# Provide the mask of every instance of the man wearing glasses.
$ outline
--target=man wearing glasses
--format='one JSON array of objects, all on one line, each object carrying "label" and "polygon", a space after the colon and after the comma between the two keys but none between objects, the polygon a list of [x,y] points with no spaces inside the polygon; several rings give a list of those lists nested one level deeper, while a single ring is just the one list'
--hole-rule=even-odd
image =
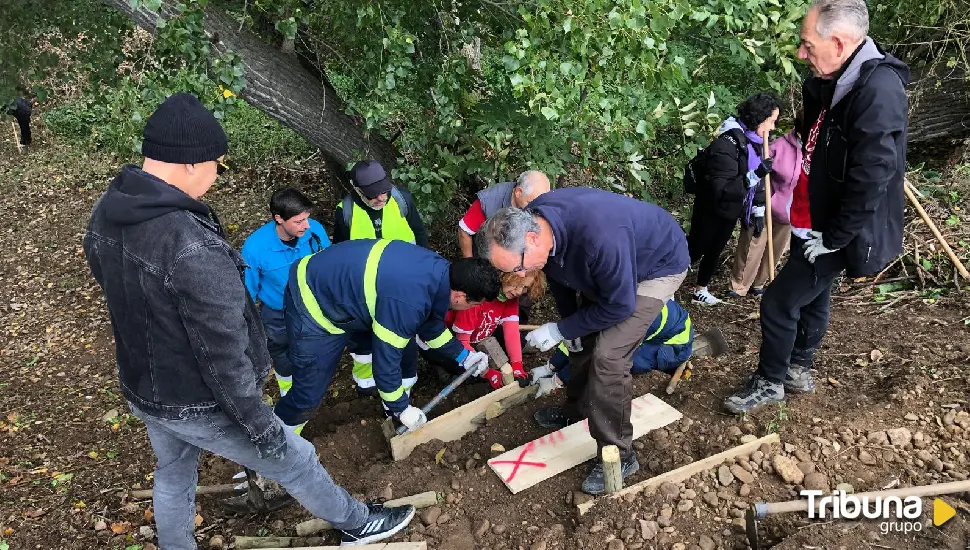
[{"label": "man wearing glasses", "polygon": [[215,214],[200,199],[215,182],[228,145],[226,135],[216,119],[192,94],[178,93],[168,98],[147,120],[142,148],[145,159],[142,167],[126,165],[95,205],[83,242],[85,257],[104,294],[114,334],[121,391],[135,416],[144,422],[157,462],[154,477],[154,514],[160,547],[169,550],[195,550],[195,499],[199,458],[203,449],[243,465],[280,484],[309,511],[343,531],[342,543],[360,544],[389,537],[406,526],[415,513],[412,506],[388,508],[358,501],[334,483],[317,458],[313,444],[286,429],[262,398],[262,388],[270,368],[270,358],[258,313],[243,284],[245,262],[227,241]]},{"label": "man wearing glasses", "polygon": [[[673,216],[658,206],[606,191],[583,188],[563,188],[538,196],[526,209],[504,208],[488,219],[478,232],[476,244],[479,253],[501,271],[518,273],[543,268],[562,320],[546,324],[526,335],[526,341],[544,352],[564,341],[571,354],[572,374],[567,385],[565,406],[541,409],[534,415],[538,424],[554,430],[588,417],[590,433],[600,447],[616,444],[622,455],[622,472],[624,479],[640,468],[632,446],[631,402],[632,398],[632,358],[644,334],[684,280],[689,264],[685,234]],[[584,492],[595,495],[605,492],[602,464],[598,460],[581,487]]]}]

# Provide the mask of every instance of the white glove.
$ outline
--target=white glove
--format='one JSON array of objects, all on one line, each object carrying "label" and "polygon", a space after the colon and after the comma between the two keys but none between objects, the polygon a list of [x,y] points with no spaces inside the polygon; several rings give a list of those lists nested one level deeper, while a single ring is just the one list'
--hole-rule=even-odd
[{"label": "white glove", "polygon": [[547,351],[563,340],[556,323],[547,323],[530,332],[526,336],[526,342],[536,348],[543,352]]},{"label": "white glove", "polygon": [[747,184],[748,188],[754,187],[761,183],[763,179],[757,176],[757,174],[753,171],[749,171],[746,175]]},{"label": "white glove", "polygon": [[422,410],[410,405],[397,417],[401,423],[408,428],[408,431],[413,431],[428,422],[425,414]]},{"label": "white glove", "polygon": [[765,216],[765,212],[766,208],[763,206],[753,206],[751,210],[753,216],[755,217],[759,217],[763,218]]},{"label": "white glove", "polygon": [[461,367],[467,371],[472,370],[472,376],[479,377],[488,369],[488,355],[482,352],[474,351],[469,353],[460,364]]},{"label": "white glove", "polygon": [[555,373],[550,363],[547,362],[543,365],[535,368],[529,371],[530,380],[532,381],[531,384],[533,384],[539,379],[551,376]]},{"label": "white glove", "polygon": [[806,243],[804,253],[806,259],[813,264],[818,257],[825,254],[836,252],[837,250],[829,249],[824,246],[821,232],[813,231],[809,231],[809,238]]},{"label": "white glove", "polygon": [[565,340],[565,345],[570,353],[577,353],[583,351],[583,347],[581,342],[581,338],[574,338],[576,339]]},{"label": "white glove", "polygon": [[563,384],[557,375],[541,378],[538,381],[538,389],[535,396],[537,398],[552,394],[555,391],[563,387]]}]

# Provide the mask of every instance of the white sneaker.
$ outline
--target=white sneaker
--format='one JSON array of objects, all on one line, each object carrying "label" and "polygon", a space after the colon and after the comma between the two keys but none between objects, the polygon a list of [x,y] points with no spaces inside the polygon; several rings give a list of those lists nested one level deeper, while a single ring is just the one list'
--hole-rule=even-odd
[{"label": "white sneaker", "polygon": [[703,288],[694,292],[692,301],[698,304],[711,306],[720,304],[722,301],[711,294],[707,288]]}]

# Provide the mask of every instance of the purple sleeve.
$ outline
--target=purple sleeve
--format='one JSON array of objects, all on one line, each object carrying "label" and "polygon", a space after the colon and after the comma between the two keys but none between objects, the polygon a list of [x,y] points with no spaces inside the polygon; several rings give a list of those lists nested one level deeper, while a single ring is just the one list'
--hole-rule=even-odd
[{"label": "purple sleeve", "polygon": [[614,236],[614,240],[599,247],[596,257],[592,258],[589,267],[591,277],[598,287],[595,298],[595,303],[576,312],[558,323],[558,328],[564,339],[575,339],[611,327],[626,319],[634,312],[636,305],[636,290],[637,282],[634,275],[634,267],[627,251],[633,248]]}]

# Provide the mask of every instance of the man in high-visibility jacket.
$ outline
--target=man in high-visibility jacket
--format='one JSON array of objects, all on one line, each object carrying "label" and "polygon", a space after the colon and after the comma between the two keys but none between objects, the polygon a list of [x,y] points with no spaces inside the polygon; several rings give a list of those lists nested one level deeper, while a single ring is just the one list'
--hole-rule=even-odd
[{"label": "man in high-visibility jacket", "polygon": [[[633,355],[632,374],[639,374],[657,370],[670,374],[690,358],[693,350],[694,332],[691,319],[687,311],[673,300],[668,300],[659,314],[648,329],[642,342]],[[530,377],[533,383],[538,385],[537,397],[549,394],[564,385],[569,379],[570,371],[568,350],[564,344],[560,344],[557,351],[547,364],[530,371]]]},{"label": "man in high-visibility jacket", "polygon": [[461,310],[496,298],[501,287],[498,272],[484,259],[464,259],[451,263],[432,251],[405,242],[385,240],[355,240],[336,244],[293,265],[284,300],[284,314],[290,340],[290,358],[293,369],[293,387],[277,404],[275,412],[289,428],[299,431],[322,400],[346,346],[353,346],[362,334],[367,336],[373,349],[376,386],[387,413],[412,431],[427,420],[422,410],[409,405],[409,392],[417,380],[417,350],[414,337],[419,336],[430,347],[452,356],[464,368],[479,376],[487,370],[488,358],[484,353],[467,351],[444,326],[443,320],[448,310]]},{"label": "man in high-visibility jacket", "polygon": [[[374,159],[356,162],[349,174],[354,191],[345,196],[336,206],[334,217],[334,243],[362,239],[382,239],[406,241],[429,249],[427,233],[413,198],[409,192],[393,185],[382,165]],[[353,376],[358,394],[370,396],[378,395],[372,369],[372,354],[369,346],[370,336],[363,334],[356,338],[356,351],[351,353],[353,361]]]}]

